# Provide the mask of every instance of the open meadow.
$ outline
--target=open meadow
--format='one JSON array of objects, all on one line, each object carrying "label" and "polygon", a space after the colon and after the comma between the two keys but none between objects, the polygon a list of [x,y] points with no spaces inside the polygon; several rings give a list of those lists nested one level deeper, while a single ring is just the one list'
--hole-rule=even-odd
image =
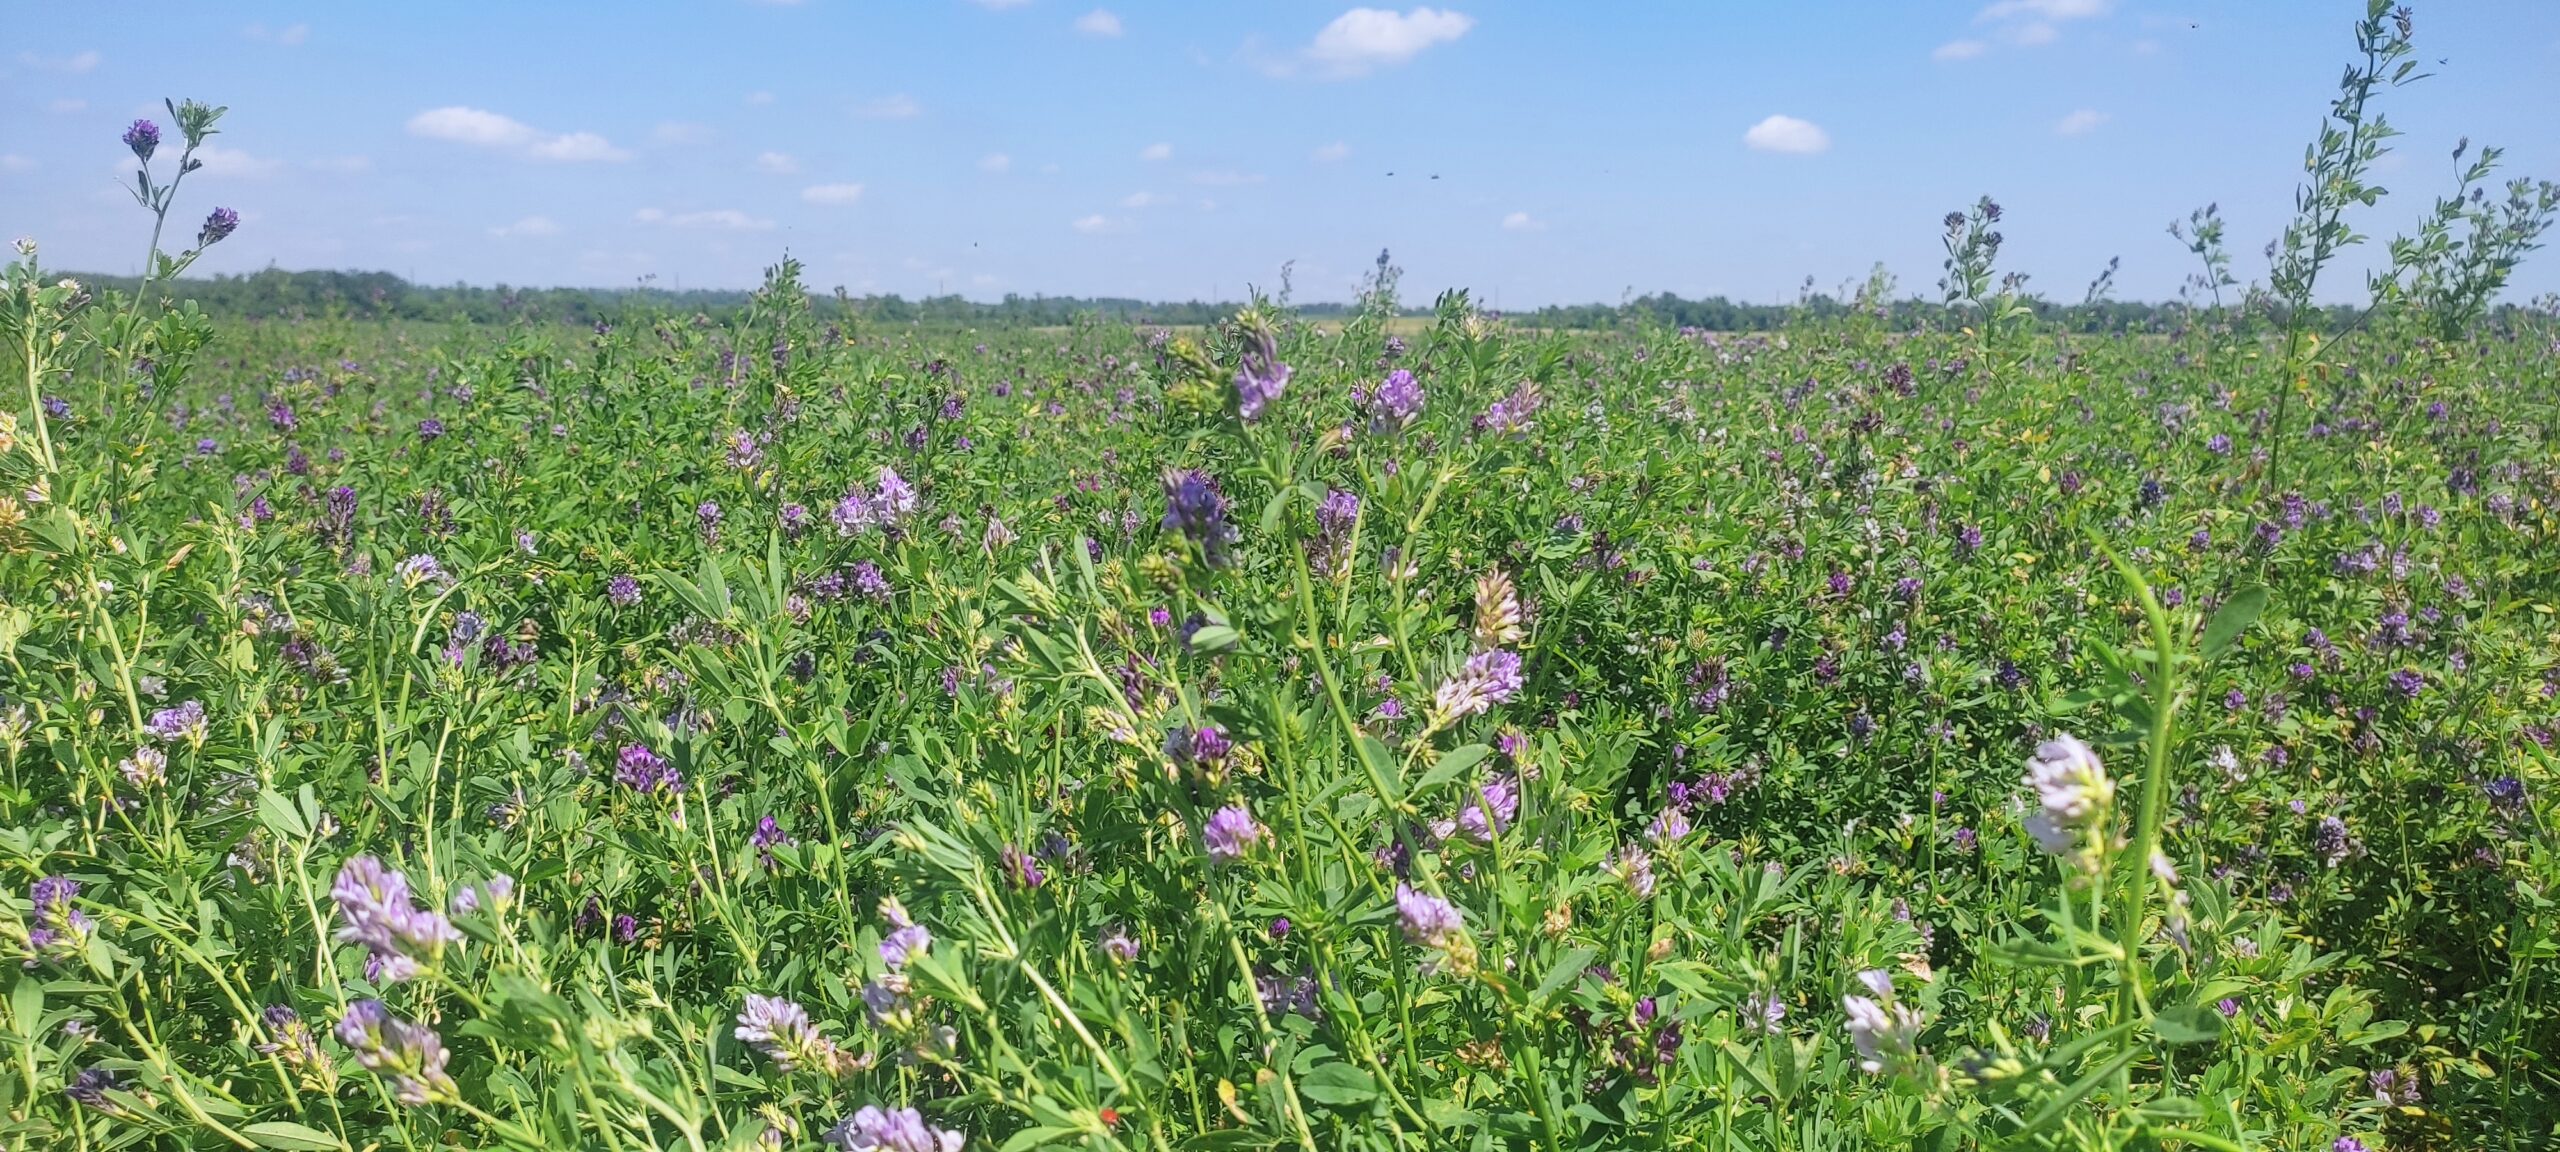
[{"label": "open meadow", "polygon": [[[2192,219],[2199,291],[2144,326],[2085,332],[2002,278],[1997,203],[1946,217],[1944,301],[1900,306],[1882,288],[1748,332],[1516,323],[1456,291],[1404,308],[1386,257],[1354,306],[1314,317],[1260,296],[1206,325],[904,323],[813,293],[787,259],[734,308],[618,296],[597,316],[438,322],[200,309],[179,271],[241,224],[221,209],[186,243],[176,187],[221,110],[174,102],[139,156],[146,221],[169,220],[146,283],[86,283],[21,245],[0,327],[0,808],[0,1148],[15,1149],[1410,1149],[2529,1149],[2560,1139],[2560,750],[2560,316],[2495,299],[2560,200],[2548,183],[2438,209],[2370,307],[2324,311],[2312,295],[2378,156],[2352,72],[2265,287],[2235,285],[2212,212]],[[2409,52],[2407,23],[2378,5],[2362,27],[2369,95]]]}]

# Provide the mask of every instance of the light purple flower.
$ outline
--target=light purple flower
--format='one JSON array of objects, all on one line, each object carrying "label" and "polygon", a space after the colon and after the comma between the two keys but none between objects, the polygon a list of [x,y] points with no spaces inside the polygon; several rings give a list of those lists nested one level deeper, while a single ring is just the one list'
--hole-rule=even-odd
[{"label": "light purple flower", "polygon": [[398,1018],[379,1000],[364,999],[352,1002],[334,1031],[335,1037],[352,1051],[360,1065],[390,1081],[394,1098],[404,1105],[417,1106],[460,1099],[457,1087],[445,1070],[449,1055],[434,1029]]},{"label": "light purple flower", "polygon": [[1451,902],[1400,882],[1395,897],[1400,925],[1406,938],[1413,943],[1437,950],[1445,950],[1464,936],[1463,918]]},{"label": "light purple flower", "polygon": [[865,1106],[829,1131],[824,1139],[829,1146],[855,1152],[961,1152],[966,1139],[961,1133],[939,1128],[928,1123],[915,1108],[885,1110],[877,1106]]},{"label": "light purple flower", "polygon": [[205,708],[199,700],[188,700],[174,707],[157,711],[149,719],[145,726],[146,733],[155,739],[165,742],[185,741],[191,744],[201,744],[207,735],[208,725]]},{"label": "light purple flower", "polygon": [[1268,835],[1267,830],[1255,822],[1247,808],[1241,804],[1233,804],[1221,808],[1209,817],[1203,830],[1203,843],[1211,859],[1222,863],[1237,860]]},{"label": "light purple flower", "polygon": [[1455,822],[1457,831],[1480,843],[1490,843],[1508,828],[1517,815],[1520,799],[1517,784],[1507,778],[1497,778],[1480,787],[1458,813]]}]

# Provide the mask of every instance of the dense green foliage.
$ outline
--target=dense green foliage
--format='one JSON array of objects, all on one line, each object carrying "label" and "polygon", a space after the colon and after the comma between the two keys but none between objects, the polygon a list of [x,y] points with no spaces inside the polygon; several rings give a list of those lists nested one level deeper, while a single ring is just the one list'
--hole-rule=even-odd
[{"label": "dense green foliage", "polygon": [[2560,1142],[2560,872],[2551,799],[2560,717],[2560,322],[2488,306],[2560,208],[2560,188],[2520,180],[2490,201],[2486,149],[2349,315],[2311,307],[2391,134],[2372,101],[2413,76],[2410,14],[2371,2],[2264,288],[2237,288],[2214,207],[2172,229],[2198,261],[2191,309],[2106,312],[2112,268],[2061,314],[2001,271],[1998,203],[1947,214],[1939,301],[1898,304],[1887,280],[1771,315],[1654,299],[1574,325],[1492,317],[1459,292],[1408,313],[1386,256],[1357,304],[1319,310],[1261,301],[1127,323],[1136,306],[812,300],[787,259],[748,297],[424,292],[322,278],[178,279],[241,221],[221,207],[174,253],[166,222],[224,110],[187,100],[124,134],[154,237],[149,279],[126,291],[45,271],[27,241],[0,286],[0,342],[16,384],[0,432],[0,954],[0,1145],[49,1148],[1182,1149],[2525,1149]]}]

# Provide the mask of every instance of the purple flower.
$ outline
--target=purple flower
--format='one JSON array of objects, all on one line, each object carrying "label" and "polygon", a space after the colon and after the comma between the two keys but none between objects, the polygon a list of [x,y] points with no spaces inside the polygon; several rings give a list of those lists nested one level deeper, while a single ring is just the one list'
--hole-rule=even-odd
[{"label": "purple flower", "polygon": [[240,219],[236,211],[226,207],[217,207],[210,212],[200,229],[197,246],[200,250],[209,247],[232,235],[238,228]]},{"label": "purple flower", "polygon": [[2419,697],[2423,692],[2426,682],[2424,675],[2418,669],[2405,667],[2390,674],[2388,678],[2389,687],[2403,697],[2413,700]]},{"label": "purple flower", "polygon": [[607,582],[606,593],[609,602],[616,607],[629,607],[638,603],[641,593],[639,582],[630,574],[617,574]]},{"label": "purple flower", "polygon": [[136,119],[122,136],[123,142],[139,161],[148,164],[161,140],[161,133],[156,123],[148,119]]},{"label": "purple flower", "polygon": [[1648,824],[1646,838],[1660,848],[1674,847],[1692,831],[1692,827],[1682,810],[1676,807],[1667,807]]},{"label": "purple flower", "polygon": [[643,793],[680,791],[683,784],[682,774],[647,746],[635,743],[622,747],[618,753],[615,780],[634,791]]},{"label": "purple flower", "polygon": [[761,860],[766,867],[771,867],[773,863],[772,848],[794,843],[794,840],[773,815],[762,816],[750,837],[750,843],[758,852]]},{"label": "purple flower", "polygon": [[1114,961],[1123,964],[1135,961],[1140,953],[1140,945],[1124,928],[1114,927],[1104,934],[1099,943],[1101,950]]},{"label": "purple flower", "polygon": [[1400,925],[1406,938],[1417,945],[1444,951],[1463,937],[1464,927],[1460,912],[1447,900],[1401,883],[1397,887],[1395,898]]},{"label": "purple flower", "polygon": [[1522,688],[1521,659],[1516,653],[1499,649],[1477,653],[1468,659],[1457,675],[1441,684],[1435,696],[1435,709],[1442,722],[1482,713],[1513,698]]},{"label": "purple flower", "polygon": [[439,419],[431,417],[421,421],[417,428],[417,435],[422,442],[432,442],[445,434],[446,429],[444,423]]},{"label": "purple flower", "polygon": [[2232,442],[2229,436],[2224,434],[2216,434],[2207,441],[2207,450],[2217,455],[2228,455],[2232,449]]},{"label": "purple flower", "polygon": [[1162,528],[1178,531],[1201,548],[1211,566],[1223,566],[1227,547],[1236,536],[1236,530],[1227,521],[1228,504],[1211,477],[1196,469],[1168,470],[1163,481],[1167,510],[1162,521]]},{"label": "purple flower", "polygon": [[119,1113],[121,1109],[106,1096],[109,1091],[122,1090],[125,1086],[121,1077],[112,1070],[99,1067],[84,1068],[73,1076],[64,1088],[64,1095],[82,1106],[111,1114]]},{"label": "purple flower", "polygon": [[379,1000],[364,999],[352,1002],[334,1031],[335,1037],[352,1051],[361,1066],[391,1081],[394,1099],[405,1105],[417,1106],[460,1099],[457,1088],[445,1069],[449,1056],[435,1030],[398,1018]]},{"label": "purple flower", "polygon": [[929,951],[933,938],[929,930],[913,921],[895,898],[882,900],[881,910],[893,930],[880,941],[878,950],[884,964],[894,972],[901,971],[913,960]]},{"label": "purple flower", "polygon": [[1425,395],[1410,371],[1399,368],[1390,372],[1371,397],[1374,408],[1370,422],[1371,432],[1376,433],[1410,426],[1418,416],[1424,404]]},{"label": "purple flower", "polygon": [[960,1152],[966,1140],[961,1133],[932,1126],[915,1108],[885,1110],[877,1106],[866,1106],[839,1123],[825,1135],[825,1143],[834,1148],[860,1152]]},{"label": "purple flower", "polygon": [[461,935],[443,915],[414,903],[405,874],[385,867],[374,855],[358,855],[344,862],[330,893],[343,922],[335,935],[340,942],[366,945],[375,971],[382,982],[400,982],[414,977],[449,944],[460,941]]},{"label": "purple flower", "polygon": [[1238,415],[1248,423],[1257,420],[1268,403],[1279,398],[1293,371],[1290,365],[1280,361],[1272,334],[1267,329],[1254,334],[1253,342],[1244,352],[1234,380],[1238,401]]},{"label": "purple flower", "polygon": [[614,920],[614,934],[621,943],[629,944],[635,941],[639,933],[639,923],[634,915],[626,914],[617,915]]},{"label": "purple flower", "polygon": [[39,956],[55,960],[66,960],[79,956],[86,948],[94,923],[70,903],[81,891],[80,883],[67,877],[48,875],[34,882],[29,891],[33,914],[28,930],[28,944]]},{"label": "purple flower", "polygon": [[205,709],[199,700],[188,700],[177,706],[155,712],[145,725],[145,732],[155,739],[165,742],[185,741],[191,744],[201,744],[208,734],[208,724]]},{"label": "purple flower", "polygon": [[1000,852],[1000,864],[1007,879],[1018,887],[1027,890],[1037,889],[1045,883],[1046,876],[1036,859],[1016,846],[1008,843]]},{"label": "purple flower", "polygon": [[1247,808],[1240,803],[1222,807],[1208,818],[1202,832],[1204,847],[1213,862],[1225,863],[1237,860],[1268,835],[1267,830],[1255,822]]},{"label": "purple flower", "polygon": [[1513,822],[1517,815],[1520,801],[1517,785],[1507,778],[1497,778],[1480,787],[1471,801],[1462,807],[1455,820],[1457,830],[1479,843],[1490,843]]},{"label": "purple flower", "polygon": [[782,997],[769,997],[751,993],[746,996],[733,1035],[773,1061],[785,1074],[801,1067],[828,1070],[838,1055],[835,1045],[816,1029],[803,1006]]}]

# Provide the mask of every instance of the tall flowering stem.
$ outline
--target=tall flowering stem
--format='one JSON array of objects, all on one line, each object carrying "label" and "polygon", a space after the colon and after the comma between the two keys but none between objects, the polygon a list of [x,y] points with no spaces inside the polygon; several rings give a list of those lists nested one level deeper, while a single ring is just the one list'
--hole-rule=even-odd
[{"label": "tall flowering stem", "polygon": [[2154,877],[2149,864],[2158,842],[2168,794],[2169,758],[2178,690],[2175,639],[2166,612],[2140,573],[2101,541],[2098,546],[2130,587],[2143,611],[2150,630],[2155,656],[2150,678],[2152,697],[2147,753],[2132,843],[2119,860],[2128,871],[2126,898],[2118,905],[2115,941],[2123,953],[2119,1020],[2134,1019],[2145,1007],[2139,951],[2142,926]]}]

